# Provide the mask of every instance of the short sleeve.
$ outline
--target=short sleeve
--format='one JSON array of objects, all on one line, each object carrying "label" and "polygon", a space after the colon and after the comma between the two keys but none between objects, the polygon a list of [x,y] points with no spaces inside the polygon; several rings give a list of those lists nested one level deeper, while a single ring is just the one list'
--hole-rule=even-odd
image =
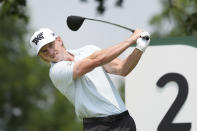
[{"label": "short sleeve", "polygon": [[97,46],[93,45],[89,45],[88,48],[93,51],[98,51],[102,49]]},{"label": "short sleeve", "polygon": [[102,49],[94,45],[88,45],[84,47],[83,50],[85,50],[86,54],[90,55],[96,51],[98,51]]},{"label": "short sleeve", "polygon": [[64,87],[67,87],[72,83],[73,79],[73,72],[74,62],[70,61],[62,61],[57,63],[56,63],[51,66],[49,74],[51,79],[53,83],[56,87],[64,85]]}]

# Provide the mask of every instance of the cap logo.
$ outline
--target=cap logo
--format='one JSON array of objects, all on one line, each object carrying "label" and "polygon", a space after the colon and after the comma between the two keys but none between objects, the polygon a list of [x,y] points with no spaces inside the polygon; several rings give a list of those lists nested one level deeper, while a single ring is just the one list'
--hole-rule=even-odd
[{"label": "cap logo", "polygon": [[40,40],[44,39],[43,32],[42,32],[36,36],[36,37],[31,41],[37,45]]},{"label": "cap logo", "polygon": [[53,37],[54,35],[55,37],[55,33],[51,33]]}]

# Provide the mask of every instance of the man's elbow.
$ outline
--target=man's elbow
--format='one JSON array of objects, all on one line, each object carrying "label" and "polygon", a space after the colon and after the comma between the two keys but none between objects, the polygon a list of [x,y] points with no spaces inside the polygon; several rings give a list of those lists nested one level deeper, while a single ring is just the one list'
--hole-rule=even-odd
[{"label": "man's elbow", "polygon": [[127,76],[129,72],[123,68],[123,67],[122,63],[118,63],[115,69],[115,74],[118,75],[123,76],[123,77]]},{"label": "man's elbow", "polygon": [[130,73],[128,71],[124,70],[123,71],[120,67],[119,74],[121,76],[125,77]]},{"label": "man's elbow", "polygon": [[131,72],[133,72],[131,71],[135,68],[134,67],[127,70],[125,69],[122,70],[124,71],[121,71],[121,76],[125,77],[126,76]]},{"label": "man's elbow", "polygon": [[129,73],[121,73],[120,76],[126,77]]},{"label": "man's elbow", "polygon": [[124,77],[126,77],[131,71],[132,73],[133,68],[132,70],[125,70],[121,71],[120,75]]}]

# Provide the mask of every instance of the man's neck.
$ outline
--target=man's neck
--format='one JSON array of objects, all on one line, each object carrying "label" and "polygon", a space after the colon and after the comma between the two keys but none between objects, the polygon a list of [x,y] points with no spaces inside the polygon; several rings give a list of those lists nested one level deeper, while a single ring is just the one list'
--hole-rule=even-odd
[{"label": "man's neck", "polygon": [[61,60],[70,61],[74,61],[74,55],[66,50],[65,48],[64,51],[63,49],[61,55],[62,53],[61,57]]}]

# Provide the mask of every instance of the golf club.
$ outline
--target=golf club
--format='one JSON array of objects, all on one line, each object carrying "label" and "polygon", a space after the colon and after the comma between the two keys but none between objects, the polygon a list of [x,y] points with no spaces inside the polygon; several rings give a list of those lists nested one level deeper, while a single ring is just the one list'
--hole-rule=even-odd
[{"label": "golf club", "polygon": [[[77,16],[70,15],[72,16],[68,16],[67,19],[67,24],[70,30],[71,29],[73,31],[77,31],[81,26],[83,23],[85,19],[95,21],[101,22],[113,25],[119,27],[120,27],[127,30],[132,32],[132,34],[135,30],[129,28],[121,25],[117,24],[102,20],[89,18],[85,17]],[[148,40],[149,40],[149,36],[144,36],[143,39]]]}]

